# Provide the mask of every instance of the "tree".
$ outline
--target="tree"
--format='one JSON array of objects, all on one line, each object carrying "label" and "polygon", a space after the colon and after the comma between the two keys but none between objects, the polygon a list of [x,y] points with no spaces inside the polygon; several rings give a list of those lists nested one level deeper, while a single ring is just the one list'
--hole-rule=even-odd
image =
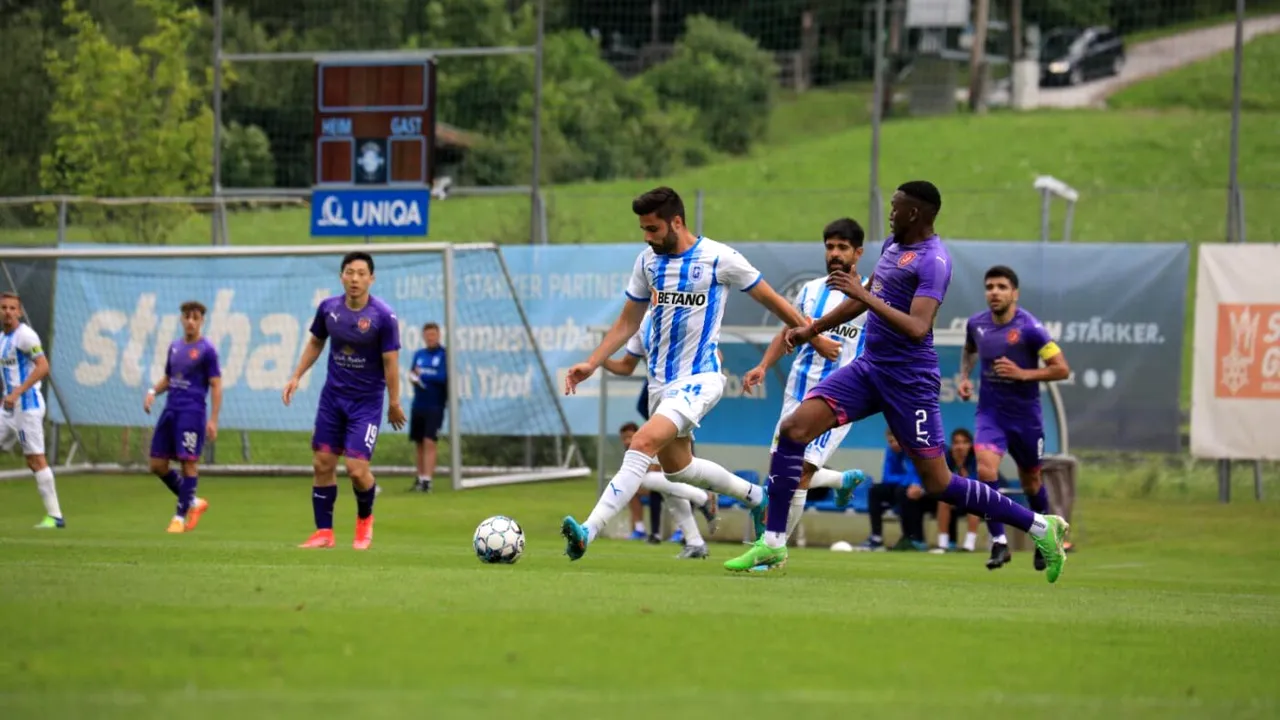
[{"label": "tree", "polygon": [[756,41],[737,31],[731,26],[704,16],[692,16],[687,19],[686,32],[676,44],[673,57],[646,72],[644,77],[655,90],[665,106],[672,103],[695,108],[699,114],[698,124],[703,136],[714,149],[735,154],[744,154],[766,131],[777,81],[778,69],[771,54],[760,49]]},{"label": "tree", "polygon": [[[75,0],[65,0],[62,19],[71,37],[66,49],[48,51],[45,68],[55,95],[47,122],[53,145],[41,158],[40,178],[46,192],[93,196],[186,196],[208,192],[211,175],[213,118],[208,104],[211,90],[210,72],[193,72],[186,50],[202,26],[198,9],[181,9],[175,0],[138,0],[137,4],[151,12],[154,25],[138,42],[136,48],[114,43],[88,13],[77,8]],[[103,240],[159,243],[192,211],[187,206],[146,204],[134,206],[82,207],[77,220],[92,226]]]}]

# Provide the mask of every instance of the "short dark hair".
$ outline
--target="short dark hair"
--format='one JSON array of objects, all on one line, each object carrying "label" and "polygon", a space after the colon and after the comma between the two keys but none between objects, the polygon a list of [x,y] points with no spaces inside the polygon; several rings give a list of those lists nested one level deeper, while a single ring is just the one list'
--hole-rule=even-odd
[{"label": "short dark hair", "polygon": [[831,222],[823,229],[823,241],[836,237],[850,242],[855,248],[862,247],[865,237],[865,231],[855,220],[845,217]]},{"label": "short dark hair", "polygon": [[974,440],[973,434],[967,428],[959,427],[952,430],[951,436],[954,440],[955,436],[960,436],[964,438],[971,444],[973,444]]},{"label": "short dark hair", "polygon": [[436,322],[432,321],[424,324],[422,328],[424,332],[431,329],[439,330],[440,327]]},{"label": "short dark hair", "polygon": [[353,251],[344,255],[340,268],[340,272],[345,270],[348,265],[357,261],[364,261],[367,265],[371,274],[374,274],[374,262],[373,258],[369,253],[362,251]]},{"label": "short dark hair", "polygon": [[934,184],[929,181],[919,180],[905,182],[897,188],[903,194],[929,206],[936,210],[940,210],[942,203],[940,192]]},{"label": "short dark hair", "polygon": [[198,301],[191,300],[181,304],[180,309],[180,313],[184,316],[190,313],[198,312],[202,317],[207,315],[207,307]]},{"label": "short dark hair", "polygon": [[13,299],[21,301],[19,293],[15,291],[0,291],[0,299]]},{"label": "short dark hair", "polygon": [[1019,289],[1019,280],[1015,271],[1010,267],[1003,265],[996,265],[987,270],[984,276],[984,285],[987,280],[994,278],[1003,278],[1009,281],[1013,289]]},{"label": "short dark hair", "polygon": [[634,422],[625,422],[619,429],[619,434],[627,432],[636,432],[639,430],[639,426]]},{"label": "short dark hair", "polygon": [[655,214],[664,221],[669,222],[674,218],[678,217],[685,221],[685,210],[683,202],[678,193],[670,187],[662,186],[644,193],[633,200],[632,207],[634,213],[638,216],[649,214]]}]

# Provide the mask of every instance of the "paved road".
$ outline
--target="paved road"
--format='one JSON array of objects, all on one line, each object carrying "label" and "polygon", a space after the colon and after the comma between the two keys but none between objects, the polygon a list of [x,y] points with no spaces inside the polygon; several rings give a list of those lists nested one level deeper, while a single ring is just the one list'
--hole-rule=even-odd
[{"label": "paved road", "polygon": [[[1068,108],[1101,105],[1106,97],[1130,83],[1169,71],[1233,48],[1234,44],[1234,22],[1184,33],[1127,47],[1126,62],[1119,76],[1100,79],[1074,87],[1060,88],[1041,88],[1039,92],[1039,104],[1044,107]],[[1280,14],[1246,20],[1244,30],[1245,42],[1257,35],[1280,32]]]}]

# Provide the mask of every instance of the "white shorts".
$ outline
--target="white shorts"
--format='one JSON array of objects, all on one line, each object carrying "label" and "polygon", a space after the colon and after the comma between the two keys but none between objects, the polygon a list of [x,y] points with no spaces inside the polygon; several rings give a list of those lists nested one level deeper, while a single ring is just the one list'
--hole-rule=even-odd
[{"label": "white shorts", "polygon": [[[846,424],[827,431],[809,443],[805,450],[804,457],[805,462],[819,468],[825,467],[832,455],[839,447],[851,429],[852,424]],[[802,402],[788,395],[784,400],[782,413],[777,424],[770,449],[771,453],[776,450],[780,434],[781,425],[784,420],[795,412]]]},{"label": "white shorts", "polygon": [[28,456],[45,454],[43,421],[45,413],[43,409],[31,411],[10,411],[0,408],[0,450],[9,451],[16,442],[20,443],[23,454]]},{"label": "white shorts", "polygon": [[649,397],[650,417],[661,415],[672,421],[678,429],[677,437],[688,437],[720,399],[723,393],[725,380],[724,376],[717,372],[697,374],[677,379],[664,385],[650,384]]}]

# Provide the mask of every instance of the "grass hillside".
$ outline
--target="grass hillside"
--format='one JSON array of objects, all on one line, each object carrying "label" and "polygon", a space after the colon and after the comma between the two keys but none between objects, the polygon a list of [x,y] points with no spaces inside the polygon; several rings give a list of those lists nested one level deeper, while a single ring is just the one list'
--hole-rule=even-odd
[{"label": "grass hillside", "polygon": [[[1230,111],[1232,104],[1233,82],[1233,51],[1228,51],[1207,59],[1128,87],[1109,98],[1108,105],[1120,109],[1182,109]],[[1242,67],[1242,110],[1253,113],[1280,113],[1280,34],[1258,36],[1245,45]]]},{"label": "grass hillside", "polygon": [[[1015,113],[901,120],[885,124],[882,135],[882,178],[886,191],[902,180],[924,176],[940,184],[947,202],[939,226],[952,238],[1033,239],[1039,234],[1039,200],[1031,184],[1038,174],[1054,174],[1082,191],[1072,236],[1079,241],[1219,241],[1224,235],[1230,118],[1221,112],[1135,110]],[[724,241],[809,239],[824,222],[841,214],[866,218],[870,131],[866,126],[807,139],[795,138],[799,119],[791,119],[772,144],[749,156],[661,179],[557,187],[547,190],[550,240],[557,243],[617,242],[637,239],[628,201],[637,193],[663,181],[685,193],[692,207],[697,189],[705,189],[704,230]],[[1259,112],[1242,118],[1242,177],[1247,193],[1250,240],[1280,241],[1280,186],[1264,187],[1280,175],[1280,133],[1275,132],[1275,116]],[[526,242],[528,235],[528,197],[450,198],[431,205],[432,240]],[[233,212],[228,223],[233,244],[309,243],[307,210]],[[208,243],[208,218],[195,217],[174,236],[174,243]],[[50,231],[7,231],[7,242],[28,243],[51,240]],[[850,91],[846,112],[856,115],[865,103],[865,95]],[[72,229],[72,240],[91,240],[88,230]],[[1151,93],[1139,85],[1127,93]]]}]

